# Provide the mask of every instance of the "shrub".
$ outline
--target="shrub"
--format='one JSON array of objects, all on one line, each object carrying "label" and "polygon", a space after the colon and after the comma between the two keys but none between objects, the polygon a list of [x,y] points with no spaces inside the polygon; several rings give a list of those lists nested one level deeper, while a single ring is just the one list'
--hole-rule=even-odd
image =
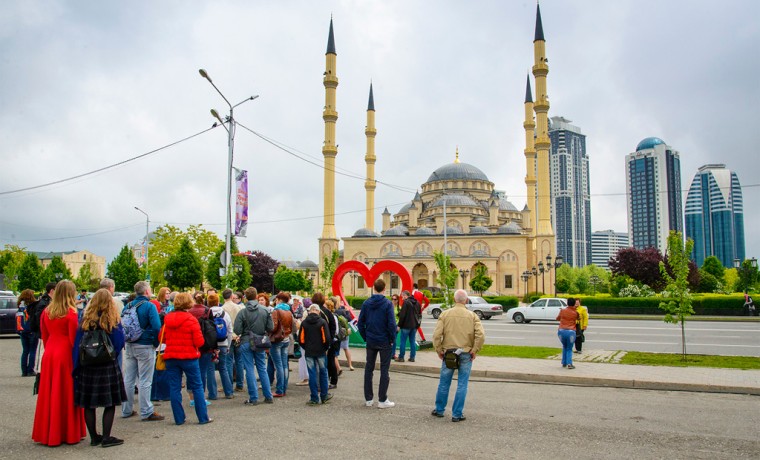
[{"label": "shrub", "polygon": [[519,305],[519,299],[515,296],[489,296],[484,298],[487,302],[501,305],[504,312],[506,312],[510,308],[515,307]]},{"label": "shrub", "polygon": [[[661,296],[643,297],[634,297],[618,298],[606,296],[579,296],[582,305],[586,306],[591,314],[617,314],[646,315],[661,315],[662,311],[658,308],[662,300]],[[744,300],[742,294],[725,295],[713,294],[695,295],[692,301],[692,306],[696,315],[733,316],[740,316],[744,314],[743,304]]]}]

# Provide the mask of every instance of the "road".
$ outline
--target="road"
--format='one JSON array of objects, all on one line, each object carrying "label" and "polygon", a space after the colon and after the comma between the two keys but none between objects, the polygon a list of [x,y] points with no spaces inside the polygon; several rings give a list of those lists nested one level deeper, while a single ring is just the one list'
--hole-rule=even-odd
[{"label": "road", "polygon": [[89,440],[73,446],[49,448],[34,444],[30,438],[36,398],[31,395],[32,379],[20,377],[16,361],[20,347],[18,340],[0,340],[0,402],[5,416],[0,419],[0,459],[51,459],[90,458],[129,459],[158,457],[164,459],[201,458],[338,459],[463,458],[492,459],[576,458],[580,459],[659,458],[718,459],[758,458],[760,451],[757,426],[760,422],[760,398],[749,396],[583,387],[481,380],[471,381],[465,409],[466,422],[451,423],[449,406],[443,419],[430,417],[437,384],[437,376],[392,372],[389,395],[398,407],[386,410],[364,407],[361,370],[344,372],[330,404],[318,407],[306,407],[307,388],[290,386],[287,397],[275,401],[275,405],[244,406],[241,398],[214,401],[208,411],[216,422],[199,427],[185,400],[188,422],[182,426],[174,426],[167,402],[156,409],[168,416],[164,422],[142,422],[137,419],[116,419],[113,434],[126,440],[123,446],[106,449],[89,446]]},{"label": "road", "polygon": [[[584,349],[618,350],[673,353],[681,353],[681,338],[680,325],[667,324],[657,320],[613,320],[591,319],[587,331]],[[760,357],[760,322],[740,322],[694,321],[688,320],[686,324],[687,352],[693,354],[748,356]],[[532,322],[528,324],[517,324],[503,316],[497,316],[489,320],[482,321],[486,334],[486,343],[495,344],[542,346],[559,347],[556,322]],[[429,316],[423,314],[423,332],[431,338],[436,321]]]}]

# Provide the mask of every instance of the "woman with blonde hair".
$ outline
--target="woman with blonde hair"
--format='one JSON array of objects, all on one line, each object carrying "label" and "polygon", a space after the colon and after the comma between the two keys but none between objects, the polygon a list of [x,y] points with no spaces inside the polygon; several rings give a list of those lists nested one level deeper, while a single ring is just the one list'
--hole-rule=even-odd
[{"label": "woman with blonde hair", "polygon": [[83,410],[74,404],[73,357],[72,353],[77,330],[76,288],[73,282],[63,279],[56,286],[52,301],[41,314],[40,325],[41,338],[45,349],[40,370],[39,387],[32,436],[33,441],[49,446],[57,446],[63,443],[70,444],[79,443],[86,435]]},{"label": "woman with blonde hair", "polygon": [[[119,315],[109,289],[100,289],[94,294],[83,316],[75,341],[75,351],[78,349],[85,331],[102,330],[106,332],[113,347],[113,359],[102,364],[85,365],[79,361],[79,353],[74,353],[75,403],[84,409],[85,422],[91,438],[91,445],[100,445],[107,447],[121,445],[124,441],[111,435],[116,406],[121,405],[127,398],[121,370],[117,360],[124,346],[125,338]],[[102,435],[97,434],[96,407],[104,407],[102,419]]]}]

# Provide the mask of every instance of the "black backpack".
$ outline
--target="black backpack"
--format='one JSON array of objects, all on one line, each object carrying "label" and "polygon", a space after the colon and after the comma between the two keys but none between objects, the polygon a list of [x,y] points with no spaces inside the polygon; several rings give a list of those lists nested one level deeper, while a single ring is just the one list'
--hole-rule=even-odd
[{"label": "black backpack", "polygon": [[40,325],[42,313],[47,306],[50,301],[43,302],[42,296],[40,299],[30,304],[27,308],[27,312],[29,319],[29,325],[30,331],[39,334],[40,332]]},{"label": "black backpack", "polygon": [[202,334],[204,338],[204,344],[198,349],[202,352],[207,352],[216,348],[217,348],[217,331],[215,323],[210,314],[210,309],[206,308],[204,315],[198,318]]}]

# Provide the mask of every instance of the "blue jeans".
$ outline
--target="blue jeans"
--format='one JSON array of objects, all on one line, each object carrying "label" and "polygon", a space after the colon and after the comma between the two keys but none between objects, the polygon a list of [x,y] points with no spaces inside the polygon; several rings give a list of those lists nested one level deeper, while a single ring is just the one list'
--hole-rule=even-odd
[{"label": "blue jeans", "polygon": [[558,336],[563,348],[562,355],[562,366],[572,365],[573,347],[575,342],[576,334],[575,330],[559,329],[558,332]]},{"label": "blue jeans", "polygon": [[273,397],[271,391],[269,379],[266,370],[267,354],[263,351],[256,351],[251,349],[250,344],[247,342],[241,345],[241,355],[246,377],[246,384],[248,388],[249,400],[254,401],[258,401],[258,390],[254,373],[254,364],[260,381],[265,399],[270,399]]},{"label": "blue jeans", "polygon": [[198,359],[198,363],[200,371],[200,376],[204,393],[208,387],[208,380],[209,370],[213,371],[212,353],[206,352],[207,353],[202,353]]},{"label": "blue jeans", "polygon": [[391,357],[394,348],[393,344],[374,345],[366,344],[366,360],[364,376],[364,393],[366,401],[372,401],[374,397],[373,388],[373,377],[375,365],[378,354],[380,355],[380,376],[378,392],[379,402],[383,402],[387,400],[387,392],[389,385],[389,372]]},{"label": "blue jeans", "polygon": [[288,351],[289,341],[282,341],[284,342],[273,343],[270,351],[270,355],[275,367],[276,373],[276,393],[281,394],[285,394],[287,390],[289,374],[288,369]]},{"label": "blue jeans", "polygon": [[154,370],[152,387],[151,390],[151,401],[163,401],[170,400],[169,385],[168,378],[165,371]]},{"label": "blue jeans", "polygon": [[217,366],[213,362],[209,367],[207,377],[207,383],[209,399],[213,400],[217,399],[218,387],[217,387],[215,371],[218,366],[223,391],[225,396],[229,396],[233,394],[233,391],[231,379],[227,370],[227,357],[229,354],[229,347],[219,347],[218,360]]},{"label": "blue jeans", "polygon": [[325,363],[325,359],[323,356],[315,357],[306,356],[305,358],[309,379],[310,397],[311,401],[316,402],[324,401],[328,393],[328,373]]},{"label": "blue jeans", "polygon": [[409,341],[410,345],[410,359],[415,359],[416,355],[416,329],[400,329],[400,352],[398,357],[402,359],[404,358],[407,340]]},{"label": "blue jeans", "polygon": [[[452,408],[452,417],[462,417],[467,393],[467,388],[472,366],[471,354],[463,352],[460,356],[460,362],[458,372],[458,382]],[[435,407],[436,412],[443,414],[447,404],[451,383],[455,370],[447,368],[444,361],[442,361],[438,388],[436,396]]]},{"label": "blue jeans", "polygon": [[236,387],[242,389],[243,387],[243,366],[241,354],[239,346],[231,345],[228,353],[226,357],[227,362],[226,367],[230,382],[234,382]]},{"label": "blue jeans", "polygon": [[124,360],[124,385],[128,396],[122,405],[122,417],[129,417],[133,409],[133,392],[136,382],[138,387],[139,409],[140,418],[144,419],[149,417],[154,413],[154,408],[151,399],[151,390],[156,357],[154,346],[134,343],[127,343],[125,347]]},{"label": "blue jeans", "polygon": [[22,332],[20,335],[22,350],[21,358],[20,362],[21,370],[23,376],[30,375],[34,372],[36,353],[37,353],[38,339],[37,334],[33,332]]},{"label": "blue jeans", "polygon": [[181,385],[183,371],[186,377],[186,386],[188,390],[192,392],[195,403],[194,407],[199,423],[203,424],[208,423],[209,419],[204,398],[204,393],[201,380],[201,374],[198,359],[187,360],[179,359],[167,359],[165,372],[168,378],[171,404],[174,420],[177,425],[182,425],[185,421],[185,413],[182,404],[182,392]]}]

